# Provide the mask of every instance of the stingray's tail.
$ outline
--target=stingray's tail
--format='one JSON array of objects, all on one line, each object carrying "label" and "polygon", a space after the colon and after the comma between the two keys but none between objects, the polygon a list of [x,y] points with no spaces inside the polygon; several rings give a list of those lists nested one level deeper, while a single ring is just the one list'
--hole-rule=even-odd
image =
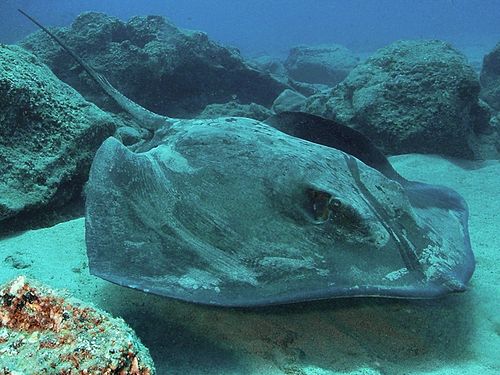
[{"label": "stingray's tail", "polygon": [[35,19],[23,11],[19,9],[17,10],[46,33],[58,44],[82,67],[107,95],[114,99],[121,108],[132,116],[141,127],[151,130],[155,130],[172,120],[168,117],[151,112],[128,98],[111,85],[107,79],[102,75],[98,73],[77,55],[57,36],[41,24]]}]

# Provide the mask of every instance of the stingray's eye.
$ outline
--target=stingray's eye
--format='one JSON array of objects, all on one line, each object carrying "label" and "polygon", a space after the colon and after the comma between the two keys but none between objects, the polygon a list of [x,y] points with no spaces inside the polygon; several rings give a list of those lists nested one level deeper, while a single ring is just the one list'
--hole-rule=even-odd
[{"label": "stingray's eye", "polygon": [[330,203],[333,197],[329,193],[312,189],[308,189],[309,205],[309,210],[315,221],[322,223],[328,220],[330,215]]},{"label": "stingray's eye", "polygon": [[334,211],[342,208],[342,203],[339,199],[332,197],[329,201],[328,205],[329,209],[330,209]]},{"label": "stingray's eye", "polygon": [[321,190],[317,190],[313,188],[309,188],[307,191],[307,212],[315,224],[325,224],[328,222],[332,224],[331,229],[337,234],[345,232],[348,233],[367,232],[361,216],[353,207],[330,193]]}]

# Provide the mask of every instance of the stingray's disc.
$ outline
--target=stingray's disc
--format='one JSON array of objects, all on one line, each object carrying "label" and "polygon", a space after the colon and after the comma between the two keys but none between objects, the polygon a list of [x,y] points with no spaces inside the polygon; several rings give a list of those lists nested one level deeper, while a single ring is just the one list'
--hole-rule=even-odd
[{"label": "stingray's disc", "polygon": [[425,298],[463,290],[473,271],[474,262],[468,238],[466,206],[462,199],[449,189],[390,178],[370,166],[366,154],[363,162],[351,155],[337,149],[316,144],[287,135],[255,120],[240,118],[222,118],[213,120],[185,120],[157,132],[154,139],[134,153],[110,137],[97,152],[86,191],[86,237],[91,273],[116,283],[152,293],[198,303],[232,306],[263,305],[348,296],[373,296]]}]

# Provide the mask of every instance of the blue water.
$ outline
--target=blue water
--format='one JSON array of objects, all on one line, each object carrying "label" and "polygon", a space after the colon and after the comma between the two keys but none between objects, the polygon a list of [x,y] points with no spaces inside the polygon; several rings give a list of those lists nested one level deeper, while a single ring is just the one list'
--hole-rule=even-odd
[{"label": "blue water", "polygon": [[125,20],[135,15],[157,14],[164,15],[178,26],[205,31],[213,39],[237,47],[248,57],[261,54],[284,55],[290,47],[299,44],[311,44],[335,42],[358,51],[371,51],[399,39],[434,38],[449,41],[460,47],[474,47],[486,51],[492,48],[500,38],[500,0],[293,0],[153,0],[149,1],[115,0],[64,1],[60,0],[18,0],[0,2],[0,42],[11,43],[34,31],[35,27],[17,13],[16,9],[20,7],[32,14],[45,24],[53,26],[69,25],[80,12],[91,10],[107,13]]}]

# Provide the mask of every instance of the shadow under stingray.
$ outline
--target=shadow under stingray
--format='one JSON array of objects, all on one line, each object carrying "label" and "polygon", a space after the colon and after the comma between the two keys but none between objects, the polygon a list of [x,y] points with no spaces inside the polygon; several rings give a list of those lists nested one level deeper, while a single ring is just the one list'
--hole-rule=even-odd
[{"label": "shadow under stingray", "polygon": [[436,300],[405,300],[374,298],[337,299],[250,309],[222,308],[191,304],[110,285],[106,293],[108,297],[99,303],[111,313],[123,317],[150,350],[159,373],[221,374],[230,373],[248,374],[255,373],[255,366],[269,365],[286,373],[304,373],[299,370],[307,365],[335,371],[352,371],[365,367],[377,369],[382,373],[392,373],[410,368],[416,370],[434,369],[441,364],[464,361],[472,356],[469,345],[473,325],[473,291],[458,295],[452,295]]}]

